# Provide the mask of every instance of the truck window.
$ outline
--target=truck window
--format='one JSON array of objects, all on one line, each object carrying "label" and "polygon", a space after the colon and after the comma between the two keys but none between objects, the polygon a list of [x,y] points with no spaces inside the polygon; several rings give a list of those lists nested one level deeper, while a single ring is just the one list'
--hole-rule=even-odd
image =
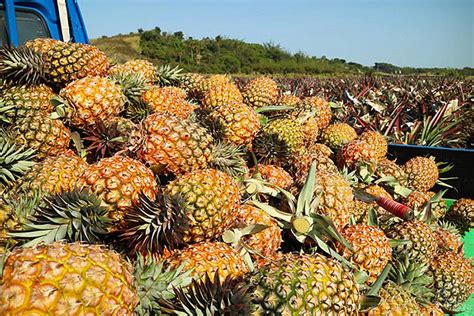
[{"label": "truck window", "polygon": [[[43,19],[40,15],[33,11],[22,9],[16,9],[16,15],[18,35],[19,45],[23,44],[27,41],[33,39],[43,37],[50,37],[49,31]],[[0,45],[5,45],[8,41],[8,36],[6,24],[5,13],[4,8],[0,8]]]}]

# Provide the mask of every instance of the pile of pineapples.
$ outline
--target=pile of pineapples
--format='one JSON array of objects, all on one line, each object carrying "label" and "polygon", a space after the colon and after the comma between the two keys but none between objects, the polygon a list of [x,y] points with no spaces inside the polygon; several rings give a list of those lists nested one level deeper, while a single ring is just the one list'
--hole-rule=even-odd
[{"label": "pile of pineapples", "polygon": [[369,131],[358,135],[352,126],[336,121],[329,102],[317,97],[300,98],[281,91],[272,78],[256,77],[240,90],[228,75],[183,74],[179,68],[156,67],[148,61],[136,60],[112,66],[102,51],[90,45],[66,43],[48,39],[36,39],[19,48],[5,48],[0,51],[0,118],[2,127],[0,141],[0,315],[162,315],[438,315],[458,309],[474,291],[474,276],[471,261],[464,257],[461,237],[474,223],[474,200],[459,199],[449,212],[440,192],[430,191],[440,179],[441,166],[429,157],[415,157],[402,165],[386,158],[388,144],[382,135]]}]

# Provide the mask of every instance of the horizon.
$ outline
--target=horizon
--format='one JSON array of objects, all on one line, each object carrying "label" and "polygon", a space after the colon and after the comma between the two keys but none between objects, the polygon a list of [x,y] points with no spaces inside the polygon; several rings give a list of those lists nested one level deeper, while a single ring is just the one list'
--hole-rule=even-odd
[{"label": "horizon", "polygon": [[[473,22],[474,2],[469,0],[399,0],[395,2],[388,0],[334,0],[330,2],[324,0],[316,1],[298,0],[293,2],[291,7],[284,1],[259,0],[254,3],[248,0],[238,1],[225,1],[205,0],[200,1],[104,0],[99,2],[91,0],[80,0],[79,2],[90,38],[97,38],[121,34],[136,33],[138,29],[149,30],[158,27],[165,32],[171,33],[182,31],[186,38],[191,37],[198,39],[206,37],[213,38],[219,35],[226,38],[241,40],[247,43],[273,43],[293,54],[301,52],[308,56],[325,57],[329,59],[339,58],[371,67],[376,63],[387,63],[402,67],[425,68],[457,68],[474,67],[474,31]],[[121,21],[120,25],[106,22],[108,18]],[[227,15],[243,19],[227,19]],[[253,5],[252,11],[248,12],[249,5]],[[288,24],[282,23],[284,18]]]}]

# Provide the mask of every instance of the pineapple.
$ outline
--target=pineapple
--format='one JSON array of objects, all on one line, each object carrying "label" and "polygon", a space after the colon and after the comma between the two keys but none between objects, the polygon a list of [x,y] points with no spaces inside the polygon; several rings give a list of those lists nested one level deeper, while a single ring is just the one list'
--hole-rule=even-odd
[{"label": "pineapple", "polygon": [[[110,65],[105,54],[95,47],[91,45],[84,44],[59,42],[54,44],[49,47],[37,48],[22,47],[14,49],[3,49],[0,53],[0,74],[8,81],[12,81],[21,84],[37,84],[42,82],[46,78],[47,82],[61,87],[72,81],[89,76],[102,76],[106,74]],[[42,49],[48,49],[45,52],[38,52],[34,49]]]},{"label": "pineapple", "polygon": [[390,160],[386,158],[382,158],[378,161],[377,166],[374,174],[380,178],[385,177],[393,177],[393,180],[403,187],[406,187],[408,182],[407,181],[408,177],[404,170],[401,166],[397,165],[395,161]]},{"label": "pineapple", "polygon": [[316,173],[315,196],[320,198],[317,208],[318,213],[328,216],[334,223],[338,229],[341,229],[348,224],[352,213],[354,196],[350,184],[338,174],[329,172],[321,171]]},{"label": "pineapple", "polygon": [[406,174],[408,178],[408,188],[419,191],[427,191],[433,187],[437,181],[439,177],[439,173],[438,168],[436,164],[433,159],[418,156],[411,159],[405,163],[403,167]]},{"label": "pineapple", "polygon": [[188,220],[189,229],[184,232],[184,242],[197,242],[212,239],[218,237],[229,227],[233,220],[240,205],[240,194],[238,185],[230,176],[220,171],[213,169],[204,169],[202,170],[196,170],[179,176],[173,181],[167,185],[165,193],[172,196],[177,194],[183,197],[186,202],[186,206],[184,211]]},{"label": "pineapple", "polygon": [[438,225],[434,229],[435,237],[437,241],[438,249],[443,250],[450,250],[459,253],[463,254],[464,253],[462,240],[458,230],[457,231],[456,227],[448,222],[439,222]]},{"label": "pineapple", "polygon": [[65,111],[72,126],[85,129],[99,121],[106,121],[114,117],[118,116],[121,111],[123,111],[125,103],[125,96],[122,92],[122,88],[110,79],[101,77],[86,77],[72,82],[60,91],[60,95],[63,103],[57,106],[57,113],[61,116],[61,110]]},{"label": "pineapple", "polygon": [[199,99],[198,91],[202,81],[206,80],[202,75],[195,73],[186,73],[188,74],[183,74],[180,81],[180,87],[185,90],[188,96],[189,97],[193,99]]},{"label": "pineapple", "polygon": [[143,129],[146,133],[137,153],[139,159],[143,161],[149,165],[158,169],[160,173],[170,174],[181,174],[189,171],[206,168],[209,164],[212,158],[212,154],[211,145],[213,141],[212,137],[207,133],[207,130],[196,123],[188,120],[184,120],[165,114],[156,113],[147,117],[143,122]]},{"label": "pineapple", "polygon": [[232,79],[227,75],[220,74],[216,74],[208,77],[203,80],[198,81],[198,86],[196,90],[196,94],[198,98],[198,99],[202,99],[207,92],[212,88],[216,86],[224,86],[228,84],[232,83]]},{"label": "pineapple", "polygon": [[70,191],[74,189],[80,176],[85,172],[89,165],[85,161],[69,150],[62,152],[56,156],[48,157],[36,165],[19,180],[18,186],[26,192],[31,191],[34,189],[39,190],[45,195],[56,195],[66,191]]},{"label": "pineapple", "polygon": [[254,108],[261,107],[269,105],[273,105],[277,100],[279,91],[276,82],[272,79],[268,77],[258,77],[253,79],[244,87],[242,92],[243,98],[244,103]]},{"label": "pineapple", "polygon": [[291,106],[295,106],[301,102],[301,100],[298,96],[291,94],[284,94],[280,95],[276,103],[279,105]]},{"label": "pineapple", "polygon": [[411,261],[425,264],[430,262],[433,258],[437,249],[437,244],[435,235],[433,231],[426,223],[416,220],[410,221],[398,223],[387,229],[386,234],[389,238],[405,240],[409,241],[409,244],[397,245],[393,250],[396,255],[402,254],[406,254]]},{"label": "pineapple", "polygon": [[380,296],[381,300],[378,306],[368,311],[368,316],[374,316],[391,315],[395,316],[414,315],[420,315],[420,309],[417,303],[415,298],[406,290],[402,287],[392,282],[387,282],[389,283],[385,284],[378,294]]},{"label": "pineapple", "polygon": [[344,145],[338,150],[336,159],[338,167],[341,168],[346,167],[350,169],[354,169],[361,164],[366,164],[374,166],[377,160],[376,154],[369,144],[359,140],[354,140]]},{"label": "pineapple", "polygon": [[368,143],[375,153],[376,157],[380,159],[386,156],[388,149],[388,145],[387,141],[384,136],[379,133],[375,131],[367,131],[362,133],[359,137],[360,140],[365,142]]},{"label": "pineapple", "polygon": [[210,118],[217,121],[217,123],[221,125],[224,133],[223,138],[227,141],[236,145],[246,145],[252,142],[252,141],[260,129],[260,122],[258,117],[253,108],[249,107],[242,103],[226,103],[228,104],[214,107],[210,114]]},{"label": "pineapple", "polygon": [[[293,180],[290,174],[281,167],[276,165],[270,165],[258,164],[258,172],[265,181],[269,183],[284,189],[287,189],[291,187],[293,183]],[[257,171],[254,167],[249,172],[253,173]]]},{"label": "pineapple", "polygon": [[433,277],[434,281],[433,287],[435,291],[435,300],[445,309],[453,311],[462,305],[470,296],[474,291],[474,273],[471,262],[469,259],[464,258],[464,256],[453,251],[441,251],[432,259],[430,267],[430,272]]},{"label": "pineapple", "polygon": [[5,264],[3,278],[0,287],[0,315],[10,315],[45,314],[49,313],[66,315],[77,314],[103,314],[134,315],[134,310],[139,301],[130,265],[115,252],[99,245],[91,245],[76,243],[70,244],[58,242],[49,245],[43,245],[32,248],[17,248],[9,256]]},{"label": "pineapple", "polygon": [[279,227],[277,222],[264,211],[250,204],[243,204],[240,208],[234,220],[234,226],[243,228],[249,225],[263,225],[268,227],[257,233],[249,235],[243,237],[241,242],[257,253],[252,253],[252,257],[258,265],[262,264],[276,253],[282,243],[281,230]]},{"label": "pineapple", "polygon": [[310,113],[316,118],[316,122],[318,130],[321,131],[328,127],[330,121],[332,116],[331,107],[327,101],[319,97],[307,97],[302,99],[300,103],[295,107],[294,112],[294,116],[298,117]]},{"label": "pineapple", "polygon": [[418,191],[412,191],[403,201],[406,205],[413,209],[416,209],[422,211],[426,206],[430,205],[431,216],[437,219],[445,216],[447,212],[447,207],[446,203],[443,199],[433,200],[435,193],[431,191],[424,192]]},{"label": "pineapple", "polygon": [[462,198],[456,201],[455,201],[450,210],[446,215],[446,218],[457,226],[461,233],[463,234],[467,231],[472,227],[474,227],[474,200],[466,198]]},{"label": "pineapple", "polygon": [[235,84],[231,83],[227,83],[223,84],[219,84],[211,86],[204,94],[202,100],[203,107],[212,109],[218,106],[224,106],[235,103],[239,104],[243,103],[243,99],[239,89]]},{"label": "pineapple", "polygon": [[361,224],[349,226],[342,231],[341,234],[353,247],[354,252],[340,245],[340,250],[345,258],[352,262],[361,270],[366,272],[369,276],[367,283],[371,284],[374,283],[382,272],[386,265],[392,258],[392,251],[389,240],[382,230],[378,227]]},{"label": "pineapple", "polygon": [[254,273],[251,281],[255,286],[253,301],[257,308],[256,315],[356,315],[359,307],[359,288],[352,273],[344,266],[336,260],[327,258],[319,254],[312,255],[304,254],[290,254],[283,254],[280,259],[272,262]]},{"label": "pineapple", "polygon": [[30,40],[25,43],[25,46],[32,49],[37,52],[43,54],[47,53],[54,46],[62,43],[61,41],[50,38],[35,38],[37,39]]},{"label": "pineapple", "polygon": [[289,152],[294,153],[300,150],[304,147],[304,135],[301,124],[296,122],[291,119],[277,119],[271,121],[263,127],[263,132],[267,134],[274,134],[277,138],[285,143],[288,147]]},{"label": "pineapple", "polygon": [[329,147],[334,150],[338,149],[344,145],[356,139],[357,135],[356,131],[349,125],[345,123],[335,123],[325,128],[321,135],[321,142]]},{"label": "pineapple", "polygon": [[71,138],[71,133],[60,120],[50,118],[50,117],[41,113],[35,113],[34,115],[28,116],[18,121],[13,130],[13,136],[19,144],[35,149],[37,153],[37,157],[41,159],[50,156],[56,155],[66,150],[69,146]]},{"label": "pineapple", "polygon": [[155,80],[157,75],[157,71],[154,65],[150,62],[146,60],[135,59],[133,60],[129,60],[123,64],[113,66],[108,70],[109,75],[120,74],[125,74],[129,75],[138,73],[145,79],[147,83],[153,83]]},{"label": "pineapple", "polygon": [[226,243],[220,242],[202,242],[189,245],[185,248],[181,250],[177,250],[167,261],[170,266],[176,268],[181,265],[184,265],[184,271],[191,270],[191,277],[198,279],[205,279],[206,275],[213,281],[217,272],[221,280],[225,280],[227,276],[238,277],[244,276],[249,270],[243,258],[239,252]]},{"label": "pineapple", "polygon": [[87,168],[85,172],[81,175],[78,181],[78,187],[88,187],[102,199],[102,205],[110,209],[111,213],[109,215],[113,220],[122,221],[125,210],[138,200],[141,191],[148,197],[154,199],[157,186],[152,172],[142,164],[140,162],[127,157],[115,156],[109,158],[105,158]]},{"label": "pineapple", "polygon": [[0,121],[10,124],[12,124],[29,115],[33,115],[38,112],[48,115],[54,110],[50,101],[55,95],[52,89],[46,85],[40,84],[41,85],[29,86],[12,86],[2,90],[0,93]]},{"label": "pineapple", "polygon": [[182,89],[175,87],[156,87],[156,86],[147,90],[142,96],[142,100],[151,108],[153,112],[160,113],[166,113],[177,117],[183,119],[187,119],[196,107],[186,101],[186,92]]}]

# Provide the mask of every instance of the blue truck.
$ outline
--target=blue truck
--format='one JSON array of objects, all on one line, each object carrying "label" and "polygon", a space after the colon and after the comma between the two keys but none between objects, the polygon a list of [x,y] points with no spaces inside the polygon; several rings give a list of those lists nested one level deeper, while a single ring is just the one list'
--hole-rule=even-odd
[{"label": "blue truck", "polygon": [[88,43],[88,38],[84,22],[79,7],[77,0],[0,0],[0,46],[17,46],[22,44],[29,40],[36,38],[51,38],[64,41],[68,41],[80,43]]}]

